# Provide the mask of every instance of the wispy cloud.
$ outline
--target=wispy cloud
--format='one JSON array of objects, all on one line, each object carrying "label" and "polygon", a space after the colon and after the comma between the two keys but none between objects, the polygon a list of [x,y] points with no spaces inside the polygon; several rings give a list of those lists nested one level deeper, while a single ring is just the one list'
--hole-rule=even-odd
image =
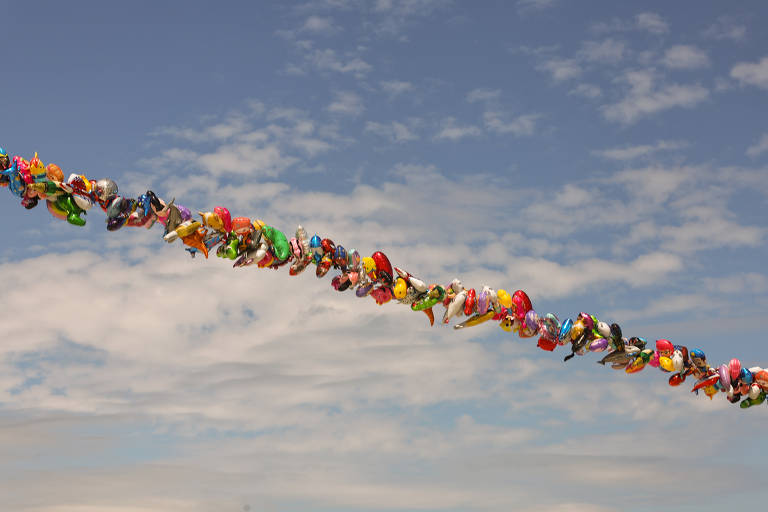
[{"label": "wispy cloud", "polygon": [[659,14],[651,12],[647,12],[638,14],[630,20],[615,18],[608,21],[604,21],[593,23],[590,27],[591,31],[598,34],[604,33],[634,31],[642,31],[657,35],[666,34],[669,30],[669,25]]},{"label": "wispy cloud", "polygon": [[467,95],[467,102],[472,103],[490,101],[499,99],[501,95],[501,90],[499,89],[477,88],[470,91]]},{"label": "wispy cloud", "polygon": [[738,81],[743,85],[751,85],[768,90],[768,57],[764,57],[759,61],[754,63],[748,62],[744,62],[738,63],[731,69],[730,76]]},{"label": "wispy cloud", "polygon": [[434,137],[435,140],[450,140],[455,141],[469,137],[477,137],[482,134],[482,130],[476,126],[470,125],[459,126],[454,117],[449,117],[441,120],[439,130]]},{"label": "wispy cloud", "polygon": [[523,115],[507,120],[504,117],[503,113],[494,111],[485,111],[483,118],[485,126],[489,131],[499,134],[511,134],[517,136],[525,136],[534,134],[537,121],[541,118],[541,114],[529,114]]},{"label": "wispy cloud", "polygon": [[631,124],[644,117],[666,110],[677,107],[690,108],[703,101],[709,97],[709,91],[699,84],[689,85],[672,84],[660,86],[656,86],[653,72],[649,70],[628,71],[622,76],[615,80],[619,83],[626,84],[629,88],[625,97],[617,103],[605,105],[601,109],[604,116],[608,121]]},{"label": "wispy cloud", "polygon": [[574,88],[570,90],[568,94],[571,95],[584,97],[590,99],[594,99],[598,98],[602,95],[602,91],[600,87],[593,84],[581,83]]},{"label": "wispy cloud", "polygon": [[582,69],[575,59],[557,58],[552,59],[549,59],[537,65],[536,69],[550,73],[552,78],[556,82],[560,82],[581,76]]},{"label": "wispy cloud", "polygon": [[328,35],[333,34],[339,31],[339,27],[335,25],[332,18],[313,15],[307,18],[302,26],[301,31],[315,34]]},{"label": "wispy cloud", "polygon": [[748,148],[746,152],[747,155],[754,158],[768,151],[768,133],[764,133],[756,143]]},{"label": "wispy cloud", "polygon": [[635,22],[638,29],[647,31],[654,34],[666,34],[669,30],[669,25],[659,14],[651,12],[644,12],[646,13],[641,13],[635,16]]},{"label": "wispy cloud", "polygon": [[361,97],[355,93],[350,91],[337,91],[335,100],[328,106],[326,110],[334,114],[339,114],[347,116],[359,116],[365,109],[363,102]]},{"label": "wispy cloud", "polygon": [[595,62],[600,63],[615,64],[623,60],[625,54],[626,46],[624,42],[608,38],[602,41],[587,41],[582,44],[582,47],[577,54],[579,58],[588,62]]},{"label": "wispy cloud", "polygon": [[661,62],[665,66],[671,69],[694,69],[708,67],[710,63],[708,55],[702,50],[692,45],[676,45],[666,50]]},{"label": "wispy cloud", "polygon": [[729,17],[720,17],[709,27],[702,33],[704,37],[717,40],[730,40],[740,42],[746,40],[747,27],[743,24],[739,23],[735,20]]},{"label": "wispy cloud", "polygon": [[397,143],[402,143],[419,139],[417,134],[407,125],[396,121],[386,124],[376,122],[368,121],[365,126],[365,131],[375,134],[388,139],[390,142]]},{"label": "wispy cloud", "polygon": [[671,150],[675,150],[687,147],[687,143],[679,141],[671,141],[659,140],[656,144],[650,145],[640,145],[592,151],[592,153],[606,159],[623,161],[627,161],[643,157],[649,156],[660,151]]},{"label": "wispy cloud", "polygon": [[517,0],[517,6],[518,10],[522,12],[542,10],[555,6],[558,0]]},{"label": "wispy cloud", "polygon": [[392,80],[390,81],[384,81],[380,82],[380,86],[382,90],[391,97],[396,97],[402,94],[412,91],[414,87],[412,83],[407,81]]}]

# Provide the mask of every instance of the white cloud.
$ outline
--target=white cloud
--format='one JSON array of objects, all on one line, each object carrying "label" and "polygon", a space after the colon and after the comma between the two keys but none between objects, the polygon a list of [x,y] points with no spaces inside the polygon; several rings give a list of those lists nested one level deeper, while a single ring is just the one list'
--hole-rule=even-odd
[{"label": "white cloud", "polygon": [[747,149],[746,154],[751,157],[755,157],[763,153],[768,151],[768,133],[762,135],[758,142]]},{"label": "white cloud", "polygon": [[350,91],[338,91],[336,94],[336,98],[327,108],[328,111],[335,114],[339,114],[347,116],[359,116],[365,109],[362,100],[360,96]]},{"label": "white cloud", "polygon": [[644,117],[675,107],[691,108],[709,97],[709,91],[701,85],[690,85],[670,84],[659,87],[655,86],[653,73],[648,70],[627,72],[615,80],[626,84],[630,87],[626,95],[620,102],[602,106],[602,113],[607,120],[627,124],[631,124]]},{"label": "white cloud", "polygon": [[503,119],[502,113],[491,111],[486,111],[483,117],[486,128],[490,131],[500,134],[511,134],[517,136],[524,136],[531,135],[535,132],[536,123],[542,116],[538,114],[528,114],[519,116],[508,121]]},{"label": "white cloud", "polygon": [[612,18],[612,20],[593,23],[590,27],[591,32],[598,34],[633,31],[642,31],[660,35],[669,32],[669,25],[658,13],[647,12],[636,15],[631,21],[618,18]]},{"label": "white cloud", "polygon": [[391,80],[393,81],[384,81],[380,82],[380,86],[383,91],[387,94],[392,97],[396,97],[402,94],[413,90],[413,83],[405,81]]},{"label": "white cloud", "polygon": [[667,23],[658,13],[646,12],[645,13],[641,13],[635,16],[635,21],[637,28],[655,34],[664,34],[669,31],[669,27]]},{"label": "white cloud", "polygon": [[583,72],[576,60],[572,59],[554,58],[543,62],[536,66],[536,70],[548,72],[550,73],[555,82],[559,82],[578,77]]},{"label": "white cloud", "polygon": [[735,65],[730,72],[730,76],[738,81],[742,84],[753,85],[764,89],[768,89],[768,57],[764,57],[758,62],[754,63],[746,62],[742,62]]},{"label": "white cloud", "polygon": [[463,138],[480,136],[483,132],[478,127],[470,125],[461,126],[456,124],[456,119],[453,117],[444,118],[440,123],[440,128],[438,132],[434,137],[435,140],[450,140],[455,141]]},{"label": "white cloud", "polygon": [[339,30],[339,27],[335,26],[332,18],[313,15],[307,18],[304,23],[301,30],[307,32],[318,34],[327,35],[333,34]]},{"label": "white cloud", "polygon": [[501,93],[500,89],[477,88],[470,91],[467,95],[467,100],[469,103],[482,102],[496,100],[500,97]]},{"label": "white cloud", "polygon": [[703,50],[691,45],[677,45],[667,49],[661,62],[667,67],[673,69],[694,69],[708,67],[710,63],[708,56]]},{"label": "white cloud", "polygon": [[584,97],[590,99],[596,99],[602,95],[602,91],[600,87],[596,85],[592,84],[583,83],[578,85],[569,91],[568,95],[572,95]]},{"label": "white cloud", "polygon": [[394,143],[402,143],[418,139],[419,137],[405,124],[394,121],[388,124],[385,124],[369,121],[365,124],[365,131],[379,135],[388,139]]},{"label": "white cloud", "polygon": [[707,290],[715,293],[736,294],[743,294],[747,293],[760,294],[764,294],[768,289],[768,276],[752,272],[742,273],[719,277],[707,277],[702,280]]},{"label": "white cloud", "polygon": [[517,6],[519,11],[541,10],[546,9],[552,7],[556,4],[558,0],[517,0]]},{"label": "white cloud", "polygon": [[652,155],[657,152],[665,150],[675,150],[683,148],[687,146],[685,142],[660,140],[655,145],[641,145],[592,151],[592,153],[607,159],[625,161]]},{"label": "white cloud", "polygon": [[326,49],[324,50],[315,50],[307,55],[308,61],[316,68],[323,71],[333,71],[341,73],[349,73],[361,76],[373,69],[370,65],[359,57],[351,57],[345,60],[339,57],[333,49]]},{"label": "white cloud", "polygon": [[625,44],[621,41],[614,40],[609,38],[602,41],[588,41],[583,43],[577,55],[582,59],[589,62],[615,64],[619,62],[624,58]]},{"label": "white cloud", "polygon": [[161,127],[150,132],[150,136],[170,136],[175,138],[192,142],[217,141],[227,140],[246,131],[250,126],[248,120],[244,117],[239,115],[235,115],[223,122],[207,125],[200,129],[172,127],[172,126]]},{"label": "white cloud", "polygon": [[745,25],[737,23],[736,21],[728,17],[720,17],[716,22],[706,29],[703,33],[704,37],[705,37],[717,40],[730,40],[739,42],[745,40],[747,29]]}]

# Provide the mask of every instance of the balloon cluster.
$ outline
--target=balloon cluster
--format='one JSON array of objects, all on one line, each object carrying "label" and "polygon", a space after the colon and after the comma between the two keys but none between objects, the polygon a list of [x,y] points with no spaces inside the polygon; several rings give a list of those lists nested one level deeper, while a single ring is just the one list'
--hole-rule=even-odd
[{"label": "balloon cluster", "polygon": [[78,226],[85,225],[84,215],[96,204],[105,212],[107,229],[113,231],[129,226],[150,228],[156,224],[162,225],[164,241],[171,243],[180,239],[192,257],[201,252],[207,259],[212,251],[216,256],[234,261],[233,267],[279,268],[288,264],[290,276],[297,276],[313,264],[317,278],[322,278],[333,269],[339,272],[331,280],[332,287],[339,292],[354,290],[356,297],[372,297],[378,305],[395,302],[427,315],[431,326],[435,323],[434,306],[444,306],[441,323],[448,325],[453,317],[467,317],[453,329],[463,329],[491,321],[498,322],[503,331],[516,333],[522,338],[538,337],[538,347],[549,352],[560,346],[570,346],[571,352],[563,361],[591,352],[607,352],[598,363],[629,373],[636,373],[649,366],[670,374],[668,381],[671,386],[680,386],[689,376],[696,380],[692,392],[702,391],[710,398],[721,392],[732,402],[744,409],[765,402],[768,389],[768,371],[759,367],[745,368],[737,358],[716,367],[710,366],[703,351],[674,344],[665,339],[657,340],[653,348],[641,337],[625,337],[617,323],[610,325],[585,312],[561,322],[553,312],[541,315],[534,311],[528,295],[522,289],[514,292],[484,286],[479,290],[465,287],[458,278],[445,285],[429,284],[406,271],[393,265],[382,251],[377,251],[368,257],[316,234],[310,238],[301,225],[292,238],[261,220],[232,216],[226,207],[215,207],[213,211],[199,212],[200,220],[195,219],[191,210],[173,200],[165,201],[150,190],[134,199],[119,195],[117,184],[111,179],[92,180],[73,172],[65,181],[63,171],[55,163],[44,166],[37,154],[28,161],[18,155],[12,158],[0,147],[0,186],[7,187],[27,209],[35,208],[42,199],[53,216]]}]

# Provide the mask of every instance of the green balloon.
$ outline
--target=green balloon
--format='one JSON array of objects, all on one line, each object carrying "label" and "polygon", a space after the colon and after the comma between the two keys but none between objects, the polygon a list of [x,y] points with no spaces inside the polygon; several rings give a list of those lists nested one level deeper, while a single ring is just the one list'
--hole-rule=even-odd
[{"label": "green balloon", "polygon": [[263,236],[270,242],[274,250],[275,255],[279,261],[284,261],[289,258],[290,254],[291,254],[290,245],[285,234],[271,226],[264,226],[262,229]]},{"label": "green balloon", "polygon": [[71,224],[79,226],[84,226],[87,221],[79,216],[84,212],[75,202],[71,195],[68,195],[57,198],[55,205],[67,213],[67,221]]}]

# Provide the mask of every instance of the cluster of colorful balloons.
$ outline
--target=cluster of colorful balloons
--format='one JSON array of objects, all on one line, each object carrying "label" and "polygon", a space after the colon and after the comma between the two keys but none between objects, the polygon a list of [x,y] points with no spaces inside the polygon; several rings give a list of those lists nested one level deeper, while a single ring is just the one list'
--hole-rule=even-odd
[{"label": "cluster of colorful balloons", "polygon": [[541,315],[534,310],[527,294],[520,289],[512,293],[484,285],[481,289],[466,288],[458,278],[445,285],[427,283],[407,271],[392,265],[387,256],[379,250],[364,258],[356,249],[348,249],[316,234],[310,238],[302,226],[298,226],[292,238],[261,220],[244,217],[233,217],[226,207],[215,207],[212,211],[198,212],[200,219],[194,218],[191,210],[173,200],[165,201],[149,190],[136,198],[120,196],[116,182],[108,178],[93,180],[72,172],[65,181],[63,171],[55,164],[44,166],[37,154],[29,161],[19,156],[11,157],[0,147],[0,186],[7,187],[27,209],[35,208],[42,199],[53,216],[78,226],[85,225],[84,215],[96,204],[105,212],[107,229],[113,231],[128,226],[151,228],[155,224],[162,225],[164,241],[171,243],[180,239],[192,257],[201,252],[207,259],[212,251],[220,258],[234,260],[233,267],[279,268],[288,264],[290,276],[296,276],[314,265],[316,277],[322,278],[333,269],[339,272],[331,280],[332,287],[339,292],[354,290],[356,297],[371,297],[380,305],[394,301],[426,315],[431,325],[435,323],[434,306],[444,306],[441,324],[449,324],[453,317],[467,317],[453,329],[464,329],[491,321],[497,322],[504,331],[517,333],[521,338],[538,337],[538,348],[549,351],[569,344],[571,352],[563,361],[591,352],[608,352],[598,363],[634,374],[649,366],[671,374],[668,381],[671,386],[680,386],[689,376],[696,380],[692,392],[703,391],[709,398],[720,392],[744,409],[765,402],[768,389],[768,371],[760,367],[744,368],[738,358],[714,368],[709,365],[702,350],[676,345],[665,339],[656,340],[654,349],[641,337],[624,337],[618,323],[609,325],[586,313],[561,321],[552,313]]}]

